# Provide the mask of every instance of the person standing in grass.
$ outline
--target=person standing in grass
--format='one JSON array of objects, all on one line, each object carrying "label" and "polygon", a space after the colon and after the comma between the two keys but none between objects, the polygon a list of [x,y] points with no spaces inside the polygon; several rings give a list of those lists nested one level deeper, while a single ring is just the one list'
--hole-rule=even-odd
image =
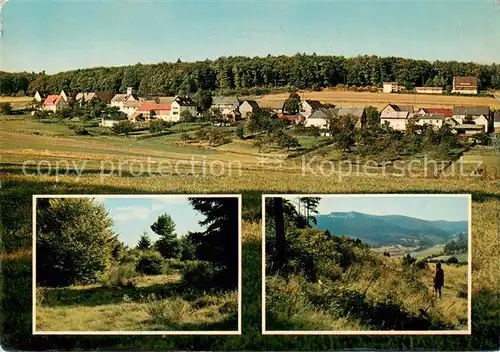
[{"label": "person standing in grass", "polygon": [[435,294],[438,294],[440,299],[441,297],[441,289],[444,285],[444,272],[441,267],[441,263],[437,263],[436,265],[436,269],[433,281],[434,283],[434,288]]}]

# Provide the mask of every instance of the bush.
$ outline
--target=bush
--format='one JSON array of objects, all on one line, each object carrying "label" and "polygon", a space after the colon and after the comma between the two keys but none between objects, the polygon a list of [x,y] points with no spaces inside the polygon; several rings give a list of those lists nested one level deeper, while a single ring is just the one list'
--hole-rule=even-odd
[{"label": "bush", "polygon": [[416,262],[416,258],[411,257],[411,256],[412,255],[408,254],[402,258],[402,263],[404,266],[408,266],[411,265]]},{"label": "bush", "polygon": [[188,285],[195,288],[205,290],[211,289],[223,284],[220,282],[222,279],[221,271],[212,264],[203,260],[198,262],[191,262],[186,265],[182,272],[182,277],[184,282]]},{"label": "bush", "polygon": [[417,268],[422,269],[426,269],[428,267],[428,263],[427,260],[423,259],[416,262],[416,264]]},{"label": "bush", "polygon": [[148,252],[144,252],[140,257],[136,265],[136,271],[142,274],[149,275],[159,275],[163,273],[163,268],[164,262],[163,258],[159,252],[150,251]]},{"label": "bush", "polygon": [[153,134],[161,133],[165,131],[170,127],[171,127],[171,124],[165,121],[161,120],[151,120],[149,124],[149,132]]},{"label": "bush", "polygon": [[448,264],[458,264],[459,262],[457,258],[453,256],[451,256],[447,261]]},{"label": "bush", "polygon": [[106,276],[101,277],[101,285],[109,287],[116,287],[116,286],[120,287],[129,286],[133,285],[129,280],[137,275],[136,268],[134,263],[123,264],[113,265],[110,269]]},{"label": "bush", "polygon": [[12,115],[13,114],[13,110],[11,104],[9,103],[0,103],[0,114],[8,115]]},{"label": "bush", "polygon": [[192,309],[188,302],[180,298],[158,300],[154,294],[148,297],[146,307],[145,305],[145,310],[149,315],[151,320],[156,324],[170,326],[176,326],[182,324],[182,322],[186,317],[190,315]]},{"label": "bush", "polygon": [[117,134],[122,134],[127,135],[132,132],[134,131],[134,124],[131,122],[127,120],[119,122],[119,123],[112,126],[112,131]]},{"label": "bush", "polygon": [[80,127],[76,127],[73,129],[76,134],[79,135],[90,135],[90,134],[87,129],[84,128],[84,127],[78,126]]}]

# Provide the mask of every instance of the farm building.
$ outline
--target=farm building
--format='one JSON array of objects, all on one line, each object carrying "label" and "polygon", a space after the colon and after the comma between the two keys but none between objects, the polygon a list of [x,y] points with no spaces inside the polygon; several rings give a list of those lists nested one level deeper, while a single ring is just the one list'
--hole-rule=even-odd
[{"label": "farm building", "polygon": [[286,121],[287,121],[291,124],[300,124],[304,123],[306,119],[303,115],[299,113],[295,115],[291,115],[280,113],[279,112],[276,116],[280,119]]},{"label": "farm building", "polygon": [[260,108],[258,104],[255,100],[245,100],[239,107],[239,111],[240,113],[242,118],[247,118],[256,111],[260,109]]},{"label": "farm building", "polygon": [[325,106],[317,100],[305,100],[301,101],[300,109],[300,113],[307,118],[312,115],[314,111],[325,108]]},{"label": "farm building", "polygon": [[70,94],[66,92],[63,89],[60,94],[60,95],[62,98],[66,103],[70,103],[70,102],[74,101],[74,97]]},{"label": "farm building", "polygon": [[238,109],[240,104],[237,97],[232,97],[216,96],[212,98],[212,109],[219,109],[222,114],[224,118],[232,119],[236,119],[237,115],[239,115]]},{"label": "farm building", "polygon": [[356,128],[361,128],[365,124],[366,120],[366,113],[365,109],[361,108],[322,108],[314,111],[312,115],[305,119],[305,127],[315,126],[322,129],[326,129],[328,125],[328,121],[332,118],[339,118],[349,116],[356,119]]},{"label": "farm building", "polygon": [[387,123],[393,128],[397,130],[405,130],[408,118],[413,117],[414,110],[413,106],[398,105],[392,104],[388,104],[385,108],[381,110],[380,118],[381,120],[381,124],[383,125]]},{"label": "farm building", "polygon": [[42,94],[38,91],[37,91],[34,96],[34,100],[40,103],[44,101],[44,98]]},{"label": "farm building", "polygon": [[430,115],[419,115],[415,117],[415,124],[421,126],[425,124],[430,125],[431,125],[437,129],[441,128],[445,122],[445,118],[444,115],[437,114],[434,114]]},{"label": "farm building", "polygon": [[114,125],[119,123],[121,121],[115,120],[107,120],[103,118],[102,117],[100,124],[99,122],[99,126],[104,127],[113,127]]},{"label": "farm building", "polygon": [[172,114],[172,110],[171,105],[167,104],[157,104],[147,103],[145,104],[141,104],[138,108],[132,115],[131,119],[135,121],[142,119],[148,120],[156,118],[161,119],[167,121],[179,121],[180,118],[178,114],[176,120]]},{"label": "farm building", "polygon": [[485,126],[473,124],[461,124],[454,127],[454,128],[457,132],[458,135],[473,135],[479,133],[485,132],[484,127]]},{"label": "farm building", "polygon": [[422,94],[442,94],[443,92],[443,88],[441,87],[416,87],[415,89],[417,93]]},{"label": "farm building", "polygon": [[197,116],[197,107],[195,103],[191,98],[187,97],[176,96],[173,102],[170,104],[171,108],[172,117],[172,121],[179,121],[180,119],[181,113],[184,111],[189,111],[189,113],[193,116]]},{"label": "farm building", "polygon": [[64,100],[62,96],[58,95],[49,95],[44,101],[42,108],[42,110],[55,112],[68,106],[68,103]]},{"label": "farm building", "polygon": [[478,89],[477,78],[473,77],[454,76],[456,77],[453,77],[453,82],[452,93],[469,94],[478,94]]},{"label": "farm building", "polygon": [[383,92],[386,93],[398,92],[401,90],[401,86],[396,82],[383,82]]},{"label": "farm building", "polygon": [[442,115],[447,119],[452,117],[453,115],[453,109],[449,108],[422,108],[418,111],[417,115],[431,115],[435,114]]},{"label": "farm building", "polygon": [[87,103],[91,101],[101,101],[107,104],[111,103],[112,98],[116,95],[112,92],[86,92],[82,93],[78,93],[75,98],[75,101],[78,102],[83,103]]},{"label": "farm building", "polygon": [[496,133],[500,133],[500,111],[498,111],[494,113],[494,119],[493,117],[494,126],[493,124],[494,132]]},{"label": "farm building", "polygon": [[485,132],[490,132],[490,116],[491,112],[489,106],[455,106],[453,109],[453,118],[461,124],[469,122],[474,121],[475,124],[480,124],[485,126]]}]

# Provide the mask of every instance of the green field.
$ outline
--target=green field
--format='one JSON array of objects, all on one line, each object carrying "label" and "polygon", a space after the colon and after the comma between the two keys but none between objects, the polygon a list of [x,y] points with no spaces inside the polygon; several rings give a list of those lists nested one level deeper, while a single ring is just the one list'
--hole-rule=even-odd
[{"label": "green field", "polygon": [[187,291],[182,286],[180,274],[141,276],[128,280],[129,285],[122,287],[108,287],[99,285],[77,286],[66,288],[37,288],[36,326],[38,331],[138,331],[199,330],[203,331],[216,330],[237,330],[238,302],[236,292],[209,294]]},{"label": "green field", "polygon": [[[167,143],[169,136],[136,141],[122,137],[103,136],[85,137],[73,135],[63,136],[34,135],[26,130],[23,122],[15,123],[17,131],[6,131],[3,122],[0,126],[1,150],[1,207],[9,211],[1,211],[2,246],[1,331],[3,348],[19,350],[76,349],[84,350],[99,349],[196,350],[327,350],[377,348],[394,349],[491,350],[499,348],[498,301],[500,297],[498,216],[500,193],[499,180],[489,177],[428,176],[396,177],[379,174],[369,175],[301,173],[301,160],[289,160],[280,168],[269,165],[260,165],[255,157],[214,149],[202,149]],[[301,337],[279,336],[265,336],[261,334],[261,247],[260,206],[262,193],[472,193],[472,335],[460,336],[305,336]],[[63,338],[31,335],[32,310],[31,281],[32,194],[145,194],[149,193],[160,194],[177,193],[227,193],[243,195],[243,323],[241,336],[167,336],[101,337],[83,336]],[[160,160],[188,160],[194,156],[206,156],[208,160],[240,160],[242,172],[222,175],[181,173],[113,176],[100,177],[100,161],[138,160],[154,164]],[[25,160],[46,160],[52,164],[63,161],[79,163],[86,159],[90,162],[81,176],[48,174],[40,175],[22,175],[22,166]],[[60,126],[48,127],[40,123],[39,129],[60,129]]]}]

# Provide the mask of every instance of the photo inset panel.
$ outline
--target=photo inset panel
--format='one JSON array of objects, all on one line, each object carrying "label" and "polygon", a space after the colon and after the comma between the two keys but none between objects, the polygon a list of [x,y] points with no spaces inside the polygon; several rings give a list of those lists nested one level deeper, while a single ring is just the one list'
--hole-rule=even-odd
[{"label": "photo inset panel", "polygon": [[33,333],[42,335],[77,334],[115,335],[182,334],[241,335],[241,195],[45,195],[33,197]]},{"label": "photo inset panel", "polygon": [[262,333],[270,335],[288,334],[333,335],[368,335],[471,334],[471,195],[432,195],[368,194],[364,195],[268,195],[263,197],[263,282]]}]

